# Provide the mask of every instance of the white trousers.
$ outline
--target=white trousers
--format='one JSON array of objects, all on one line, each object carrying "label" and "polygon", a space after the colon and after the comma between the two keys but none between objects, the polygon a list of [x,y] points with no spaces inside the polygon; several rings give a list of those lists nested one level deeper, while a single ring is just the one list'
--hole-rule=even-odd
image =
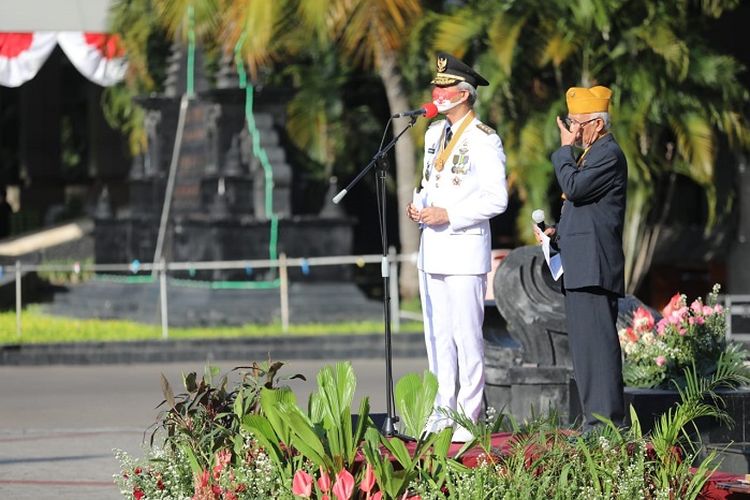
[{"label": "white trousers", "polygon": [[[420,294],[422,305],[429,369],[437,378],[439,385],[435,406],[456,410],[476,421],[480,414],[484,388],[484,366],[482,325],[484,317],[484,300],[487,283],[486,275],[451,275],[431,274],[420,271]],[[458,379],[458,393],[456,396],[456,383]]]}]

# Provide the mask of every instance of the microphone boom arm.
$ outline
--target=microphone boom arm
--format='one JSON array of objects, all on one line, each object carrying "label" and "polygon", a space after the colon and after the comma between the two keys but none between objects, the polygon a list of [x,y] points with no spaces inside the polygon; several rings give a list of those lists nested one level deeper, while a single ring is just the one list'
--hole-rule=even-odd
[{"label": "microphone boom arm", "polygon": [[334,196],[332,200],[334,204],[338,204],[346,195],[361,179],[365,175],[394,147],[396,143],[405,132],[414,126],[416,122],[416,116],[410,116],[410,123],[403,129],[387,144],[376,153],[370,161],[360,172],[347,186]]}]

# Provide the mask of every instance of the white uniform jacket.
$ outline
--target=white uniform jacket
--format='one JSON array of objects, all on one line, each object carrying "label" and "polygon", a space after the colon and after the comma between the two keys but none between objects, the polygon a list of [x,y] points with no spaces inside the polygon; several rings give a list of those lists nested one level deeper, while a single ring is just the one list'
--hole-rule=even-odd
[{"label": "white uniform jacket", "polygon": [[[446,123],[444,119],[431,124],[425,135],[424,166],[420,192],[424,205],[446,208],[450,223],[440,226],[426,226],[422,228],[417,268],[429,274],[465,274],[478,275],[488,273],[491,267],[490,257],[491,239],[489,219],[505,211],[508,200],[505,170],[505,155],[500,137],[490,128],[474,117],[449,155],[442,172],[435,170],[435,161],[440,150],[440,143]],[[451,126],[455,134],[463,119]]]}]

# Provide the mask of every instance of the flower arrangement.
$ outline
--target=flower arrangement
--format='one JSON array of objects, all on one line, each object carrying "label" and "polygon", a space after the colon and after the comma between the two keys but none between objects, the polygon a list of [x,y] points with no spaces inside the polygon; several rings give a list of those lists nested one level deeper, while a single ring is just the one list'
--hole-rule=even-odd
[{"label": "flower arrangement", "polygon": [[[543,496],[561,498],[701,498],[715,467],[716,451],[700,457],[688,433],[681,431],[700,417],[729,418],[709,397],[716,388],[750,383],[745,372],[719,369],[710,379],[701,378],[691,365],[685,375],[690,381],[680,395],[681,402],[662,418],[662,425],[645,437],[635,414],[633,426],[626,430],[604,425],[597,433],[572,439],[570,429],[561,430],[555,413],[520,425],[503,414],[488,414],[487,421],[474,423],[452,411],[452,419],[472,430],[480,451],[473,468],[465,454],[473,443],[451,449],[451,427],[436,433],[421,433],[432,410],[437,384],[434,374],[409,374],[396,383],[395,398],[406,429],[418,430],[416,442],[407,446],[401,439],[384,436],[370,419],[367,398],[363,399],[355,428],[350,406],[357,379],[349,362],[323,368],[318,375],[318,391],[312,394],[307,414],[298,406],[289,387],[262,387],[257,394],[248,380],[243,380],[235,390],[222,377],[216,387],[208,375],[198,384],[193,373],[185,377],[186,395],[174,396],[165,388],[171,409],[161,414],[161,428],[174,431],[146,448],[146,456],[138,460],[119,450],[116,454],[122,470],[114,478],[124,498],[139,500],[164,499],[197,500],[311,499],[320,500],[435,500],[447,498],[539,498]],[[226,405],[240,424],[226,427],[226,414],[211,412],[214,418],[205,419],[200,431],[218,435],[220,439],[197,439],[188,432],[201,414],[180,405],[194,398],[201,393],[195,405],[211,402]],[[491,434],[501,431],[515,434],[502,449],[492,446]],[[255,374],[272,386],[278,368],[275,363]],[[641,313],[637,322],[641,330],[653,322]],[[682,460],[674,460],[677,447],[686,450]],[[183,428],[172,425],[175,419],[191,422]],[[224,396],[211,399],[204,395],[224,391]]]},{"label": "flower arrangement", "polygon": [[623,376],[626,386],[649,388],[673,388],[673,384],[684,385],[684,370],[694,365],[700,375],[708,376],[715,372],[719,358],[728,349],[725,337],[726,321],[724,307],[716,302],[721,285],[716,284],[706,298],[705,304],[700,297],[688,304],[685,294],[675,294],[661,312],[662,318],[656,318],[647,309],[640,307],[634,312],[631,326],[620,330],[619,337],[624,356]]}]

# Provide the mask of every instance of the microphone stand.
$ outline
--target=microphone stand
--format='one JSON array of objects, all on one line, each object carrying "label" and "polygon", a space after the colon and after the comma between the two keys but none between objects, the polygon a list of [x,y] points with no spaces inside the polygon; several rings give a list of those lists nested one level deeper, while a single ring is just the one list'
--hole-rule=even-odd
[{"label": "microphone stand", "polygon": [[[403,134],[414,126],[417,116],[411,116],[409,125],[402,130],[387,144],[376,153],[371,160],[350,183],[333,198],[333,202],[338,204],[353,186],[357,184],[374,166],[378,166],[376,173],[376,187],[378,203],[382,248],[381,275],[383,279],[383,299],[386,373],[386,416],[383,426],[382,431],[385,436],[390,437],[397,435],[394,424],[398,421],[398,417],[394,416],[394,408],[391,332],[389,270],[386,207],[386,192],[385,183],[388,164],[386,156]],[[399,434],[399,438],[412,439],[410,438]]]}]

